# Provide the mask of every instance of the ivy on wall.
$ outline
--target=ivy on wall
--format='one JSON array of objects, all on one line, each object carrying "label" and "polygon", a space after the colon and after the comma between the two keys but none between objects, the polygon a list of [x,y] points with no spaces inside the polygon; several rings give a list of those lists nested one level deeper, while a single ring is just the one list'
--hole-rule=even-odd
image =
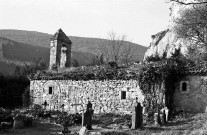
[{"label": "ivy on wall", "polygon": [[[174,88],[173,88],[175,83],[181,79],[185,75],[186,71],[186,69],[190,66],[188,61],[184,61],[180,59],[176,59],[173,58],[169,59],[165,59],[155,62],[144,63],[140,69],[138,77],[138,80],[140,88],[145,96],[146,110],[147,112],[151,112],[152,114],[156,112],[167,104],[165,99],[170,97],[165,97],[168,96],[172,96]],[[168,107],[171,106],[170,104]]]}]

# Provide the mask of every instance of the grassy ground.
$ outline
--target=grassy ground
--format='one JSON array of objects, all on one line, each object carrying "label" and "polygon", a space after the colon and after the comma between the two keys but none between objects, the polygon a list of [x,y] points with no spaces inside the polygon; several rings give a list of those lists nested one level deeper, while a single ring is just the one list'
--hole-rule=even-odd
[{"label": "grassy ground", "polygon": [[156,127],[152,126],[154,125],[149,126],[145,126],[142,130],[134,131],[128,131],[129,135],[151,135],[149,134],[158,135],[206,135],[207,133],[207,114],[199,114],[186,118],[180,118],[170,122],[164,126]]},{"label": "grassy ground", "polygon": [[[179,118],[170,122],[163,126],[156,127],[152,125],[146,125],[140,130],[141,129],[137,130],[124,129],[114,130],[113,128],[109,128],[105,126],[104,128],[96,125],[93,125],[94,130],[91,131],[94,132],[100,132],[104,135],[206,135],[207,133],[207,114],[198,114],[187,118]],[[52,135],[62,134],[61,131],[63,129],[60,125],[52,124],[51,124],[46,121],[42,122],[44,121],[35,120],[33,126],[29,128],[27,128],[16,130],[11,130],[1,131],[0,134],[7,135]],[[82,126],[75,126],[70,128],[70,129],[73,133],[79,131],[81,127]]]}]

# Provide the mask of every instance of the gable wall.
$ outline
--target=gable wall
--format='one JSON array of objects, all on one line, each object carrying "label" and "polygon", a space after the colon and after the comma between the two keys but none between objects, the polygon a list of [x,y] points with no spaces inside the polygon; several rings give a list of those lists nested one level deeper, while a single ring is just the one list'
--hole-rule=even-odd
[{"label": "gable wall", "polygon": [[[30,84],[30,91],[33,98],[34,96],[34,104],[42,105],[46,99],[48,104],[47,109],[57,109],[61,110],[61,105],[63,104],[65,105],[64,109],[74,114],[75,107],[71,106],[73,104],[77,102],[81,104],[77,108],[78,112],[79,111],[86,107],[88,100],[88,96],[92,103],[94,111],[94,113],[112,112],[117,113],[131,113],[133,104],[135,103],[135,97],[138,97],[139,101],[142,102],[144,98],[139,88],[137,80],[126,80],[128,81],[120,80],[112,80],[98,81],[94,80],[86,81],[59,80],[33,80]],[[126,91],[126,99],[121,99],[121,91]],[[49,87],[53,87],[53,94],[49,94]]]},{"label": "gable wall", "polygon": [[183,81],[187,82],[187,91],[185,92],[183,92],[181,87],[181,83],[176,84],[176,87],[174,95],[173,94],[174,100],[174,107],[179,108],[177,109],[181,109],[194,113],[200,113],[205,112],[207,105],[207,77],[205,76],[188,76],[182,80],[180,81],[183,82]]}]

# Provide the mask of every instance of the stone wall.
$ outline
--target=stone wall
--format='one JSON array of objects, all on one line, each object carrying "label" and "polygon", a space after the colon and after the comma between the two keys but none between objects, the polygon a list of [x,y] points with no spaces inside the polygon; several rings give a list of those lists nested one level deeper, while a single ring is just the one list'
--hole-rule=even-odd
[{"label": "stone wall", "polygon": [[56,51],[57,45],[57,40],[55,41],[51,41],[50,46],[50,58],[49,65],[49,69],[52,69],[52,67],[55,63],[56,65],[56,59],[57,49]]},{"label": "stone wall", "polygon": [[[32,80],[30,86],[30,91],[33,98],[34,104],[38,104],[42,105],[46,99],[48,104],[47,109],[57,109],[62,110],[61,105],[64,104],[64,109],[71,113],[75,113],[77,108],[78,113],[84,108],[85,108],[89,98],[93,105],[94,113],[102,113],[106,112],[121,113],[131,113],[132,109],[132,106],[135,102],[135,98],[138,97],[139,101],[142,102],[144,98],[139,88],[137,80],[112,80],[98,81],[94,80],[86,81],[59,80]],[[121,99],[121,98],[125,92],[126,92],[126,99]],[[52,94],[49,94],[49,91],[52,89]],[[75,104],[81,104],[79,105],[74,105]]]},{"label": "stone wall", "polygon": [[[188,76],[182,80],[181,81],[180,83],[176,84],[176,87],[174,96],[174,106],[179,109],[181,109],[194,113],[201,113],[206,111],[207,101],[207,77],[205,76]],[[185,91],[182,90],[182,83],[185,82],[186,82],[187,86]]]},{"label": "stone wall", "polygon": [[71,46],[72,42],[70,40],[66,35],[60,28],[53,36],[51,39],[50,46],[50,64],[49,69],[52,69],[52,66],[55,65],[59,68],[61,68],[70,67],[71,65]]},{"label": "stone wall", "polygon": [[0,43],[0,61],[3,61],[3,54],[2,43]]}]

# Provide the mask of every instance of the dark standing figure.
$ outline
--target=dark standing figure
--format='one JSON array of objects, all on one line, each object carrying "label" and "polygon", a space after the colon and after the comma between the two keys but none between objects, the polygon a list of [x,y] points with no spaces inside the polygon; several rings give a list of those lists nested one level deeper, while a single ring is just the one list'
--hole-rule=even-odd
[{"label": "dark standing figure", "polygon": [[42,105],[44,106],[44,109],[46,109],[47,105],[48,105],[46,99]]},{"label": "dark standing figure", "polygon": [[136,102],[134,108],[132,112],[132,127],[130,128],[135,129],[142,128],[143,119],[142,112],[142,107],[140,103],[138,102],[138,98],[136,98]]},{"label": "dark standing figure", "polygon": [[93,111],[91,101],[90,103],[89,99],[88,97],[88,102],[86,112],[84,114],[83,122],[83,126],[87,126],[85,127],[89,130],[92,130],[92,119]]},{"label": "dark standing figure", "polygon": [[62,110],[63,113],[64,111],[64,106],[66,105],[62,104],[61,106]]}]

